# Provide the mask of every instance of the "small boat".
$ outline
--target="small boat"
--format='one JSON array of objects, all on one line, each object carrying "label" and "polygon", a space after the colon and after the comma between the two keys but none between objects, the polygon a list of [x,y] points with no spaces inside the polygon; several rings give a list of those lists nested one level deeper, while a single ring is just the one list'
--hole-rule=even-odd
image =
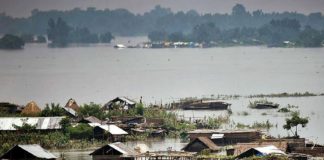
[{"label": "small boat", "polygon": [[265,103],[257,103],[255,107],[255,109],[275,109],[279,107],[279,104]]},{"label": "small boat", "polygon": [[115,48],[119,49],[126,48],[126,46],[122,44],[118,44],[114,45],[114,49]]},{"label": "small boat", "polygon": [[199,102],[193,102],[195,103],[188,104],[183,107],[184,110],[224,110],[228,109],[228,108],[231,104],[225,102],[219,101],[203,101],[203,100]]}]

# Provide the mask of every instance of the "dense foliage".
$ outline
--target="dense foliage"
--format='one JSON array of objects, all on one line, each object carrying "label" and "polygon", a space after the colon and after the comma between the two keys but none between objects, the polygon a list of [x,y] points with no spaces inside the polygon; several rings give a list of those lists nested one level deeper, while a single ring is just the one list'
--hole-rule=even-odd
[{"label": "dense foliage", "polygon": [[324,42],[324,30],[320,31],[313,28],[309,26],[302,28],[300,22],[295,19],[290,19],[286,18],[284,19],[276,20],[272,20],[268,23],[258,28],[252,27],[248,28],[246,27],[242,27],[227,29],[221,29],[217,27],[215,23],[209,22],[200,24],[195,26],[191,32],[187,34],[183,34],[182,32],[167,33],[164,31],[153,31],[148,34],[148,37],[151,41],[156,42],[167,41],[176,42],[180,41],[185,42],[213,43],[220,46],[229,45],[263,45],[285,47],[295,46],[310,47],[321,47]]},{"label": "dense foliage", "polygon": [[99,119],[104,119],[108,116],[101,110],[101,105],[93,103],[93,102],[88,103],[90,104],[85,104],[80,107],[79,114],[82,118],[83,117],[93,116]]},{"label": "dense foliage", "polygon": [[7,34],[3,36],[0,40],[0,49],[22,49],[25,43],[24,43],[23,39],[20,38],[20,37],[13,35]]},{"label": "dense foliage", "polygon": [[40,116],[44,117],[48,117],[63,116],[65,115],[65,111],[64,110],[59,104],[52,103],[49,105],[50,104],[46,104],[46,106],[42,111],[40,115]]},{"label": "dense foliage", "polygon": [[51,18],[49,19],[47,32],[48,38],[51,42],[50,46],[57,47],[64,47],[68,45],[70,43],[100,43],[98,42],[106,43],[110,43],[110,41],[114,38],[110,32],[107,32],[101,35],[91,33],[88,28],[80,28],[78,27],[74,28],[68,25],[63,19],[59,17],[56,21]]},{"label": "dense foliage", "polygon": [[180,11],[175,13],[168,8],[162,8],[161,6],[157,6],[153,9],[143,14],[135,14],[125,9],[116,9],[112,10],[108,9],[101,10],[91,7],[84,10],[77,8],[72,10],[64,11],[53,10],[47,11],[33,10],[31,16],[27,18],[16,18],[8,16],[4,13],[0,14],[0,33],[22,33],[45,34],[47,29],[47,23],[50,18],[57,19],[55,18],[61,17],[69,23],[73,28],[77,27],[82,28],[89,28],[90,32],[102,34],[108,31],[110,31],[116,35],[122,35],[126,36],[137,35],[146,35],[150,32],[156,30],[162,30],[168,33],[181,32],[188,33],[194,28],[194,26],[208,22],[214,23],[216,27],[225,30],[241,27],[251,28],[258,28],[274,19],[275,20],[287,18],[298,20],[302,26],[308,25],[318,30],[324,28],[324,16],[319,12],[306,15],[294,12],[286,12],[280,13],[274,12],[270,13],[266,13],[261,10],[247,11],[243,5],[238,4],[232,7],[232,13],[218,14],[220,13],[210,14],[212,13],[200,14],[194,10],[190,10],[186,12]]}]

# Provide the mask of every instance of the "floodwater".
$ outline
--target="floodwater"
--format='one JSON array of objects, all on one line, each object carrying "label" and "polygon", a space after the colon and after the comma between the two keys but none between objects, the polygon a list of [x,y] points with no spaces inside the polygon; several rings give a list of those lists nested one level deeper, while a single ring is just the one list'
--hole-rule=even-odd
[{"label": "floodwater", "polygon": [[[142,95],[144,103],[165,103],[174,101],[184,97],[208,97],[220,94],[237,94],[241,95],[278,93],[285,92],[301,92],[324,93],[324,48],[277,48],[255,47],[238,47],[198,49],[115,49],[110,45],[103,45],[77,46],[65,48],[48,48],[43,44],[27,44],[24,49],[12,51],[0,50],[0,101],[7,101],[19,104],[25,104],[34,99],[40,106],[52,102],[65,104],[69,98],[75,98],[79,104],[94,102],[103,104],[117,96],[126,96],[138,101]],[[298,105],[302,115],[310,117],[310,123],[306,128],[300,129],[300,134],[316,142],[324,143],[324,128],[320,125],[324,120],[324,96],[316,97],[286,98],[267,98],[283,106],[289,104]],[[232,105],[233,114],[230,119],[236,123],[251,124],[256,121],[263,122],[267,120],[276,126],[267,132],[274,136],[286,136],[288,132],[281,128],[287,115],[283,113],[278,113],[274,110],[252,110],[246,107],[250,99],[241,98],[236,100],[228,100]],[[185,117],[196,117],[215,116],[226,113],[221,111],[174,111]],[[128,38],[119,38],[114,43],[134,43],[138,39],[128,42]],[[166,148],[175,142],[166,142],[162,147]],[[250,112],[247,117],[239,113],[245,111]],[[179,144],[173,148],[181,148]]]}]

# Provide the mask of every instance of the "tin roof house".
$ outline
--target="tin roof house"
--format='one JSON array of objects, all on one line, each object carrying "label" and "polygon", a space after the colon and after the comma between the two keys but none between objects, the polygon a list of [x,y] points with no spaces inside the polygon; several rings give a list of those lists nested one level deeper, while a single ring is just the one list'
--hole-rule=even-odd
[{"label": "tin roof house", "polygon": [[259,156],[276,155],[286,155],[285,152],[284,152],[276,147],[272,145],[268,145],[270,146],[258,147],[252,148],[242,153],[235,158],[241,159],[246,157]]},{"label": "tin roof house", "polygon": [[29,145],[17,145],[12,148],[3,155],[0,158],[1,159],[21,159],[36,160],[43,159],[50,160],[54,160],[58,158],[48,151],[44,149],[40,146],[36,144],[31,144]]},{"label": "tin roof house", "polygon": [[1,117],[0,120],[0,131],[13,131],[18,130],[13,126],[19,126],[21,127],[24,123],[37,127],[34,129],[39,130],[56,130],[61,129],[60,121],[65,117]]},{"label": "tin roof house", "polygon": [[103,110],[107,110],[118,109],[127,110],[135,107],[136,103],[136,102],[128,98],[124,97],[116,97],[116,98],[110,101],[103,106]]},{"label": "tin roof house", "polygon": [[124,141],[125,136],[129,134],[128,133],[122,129],[115,125],[96,125],[98,126],[94,126],[94,137],[97,139],[107,139],[111,142],[122,141]]},{"label": "tin roof house", "polygon": [[219,151],[220,149],[212,140],[207,137],[198,137],[192,141],[185,146],[182,150],[189,152],[200,152],[207,149],[214,153]]},{"label": "tin roof house", "polygon": [[130,160],[134,160],[135,158],[139,153],[137,152],[133,149],[127,146],[120,142],[116,142],[104,146],[98,149],[91,153],[89,154],[92,155],[93,160],[99,160],[108,159],[115,160],[119,159]]}]

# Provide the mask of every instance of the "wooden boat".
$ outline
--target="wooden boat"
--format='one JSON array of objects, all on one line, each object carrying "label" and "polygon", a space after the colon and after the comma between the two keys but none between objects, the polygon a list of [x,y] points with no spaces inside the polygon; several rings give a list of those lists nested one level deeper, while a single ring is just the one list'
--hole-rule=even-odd
[{"label": "wooden boat", "polygon": [[228,109],[228,108],[231,104],[225,102],[219,101],[203,101],[203,100],[199,102],[193,102],[195,103],[188,104],[184,106],[183,107],[184,110],[224,110]]},{"label": "wooden boat", "polygon": [[257,103],[255,107],[255,109],[275,109],[279,107],[279,104],[265,103]]}]

